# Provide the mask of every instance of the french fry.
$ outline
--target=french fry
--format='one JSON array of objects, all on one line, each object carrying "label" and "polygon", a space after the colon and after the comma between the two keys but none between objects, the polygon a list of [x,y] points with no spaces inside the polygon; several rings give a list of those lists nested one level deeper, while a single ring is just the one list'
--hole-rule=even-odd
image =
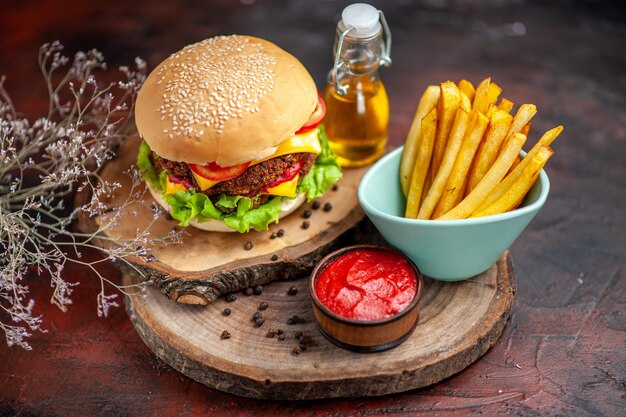
[{"label": "french fry", "polygon": [[503,146],[510,140],[513,134],[519,132],[529,123],[532,118],[537,112],[536,106],[533,104],[522,104],[514,117],[511,125],[508,132]]},{"label": "french fry", "polygon": [[432,215],[432,218],[437,218],[451,209],[459,203],[463,197],[467,181],[467,176],[476,152],[488,124],[488,119],[481,113],[473,108],[469,115],[469,125],[449,176],[444,187],[444,191]]},{"label": "french fry", "polygon": [[519,133],[515,133],[489,170],[473,190],[458,204],[453,208],[441,216],[435,218],[442,220],[464,219],[471,215],[486,197],[501,180],[505,175],[514,159],[519,153],[526,139],[524,135]]},{"label": "french fry", "polygon": [[520,175],[511,186],[506,191],[503,195],[484,209],[475,211],[470,217],[480,217],[502,213],[514,209],[523,199],[535,182],[541,170],[548,160],[554,154],[550,147],[542,146],[535,156],[532,158]]},{"label": "french fry", "polygon": [[437,104],[438,120],[436,139],[430,168],[431,174],[431,178],[435,177],[445,150],[449,135],[454,121],[455,115],[461,99],[459,90],[455,83],[447,81],[440,84],[441,93],[440,98]]},{"label": "french fry", "polygon": [[490,82],[487,95],[487,107],[484,113],[490,120],[492,115],[497,108],[496,102],[498,97],[502,90],[496,83]]},{"label": "french fry", "polygon": [[420,201],[420,208],[423,201],[426,196],[427,192],[430,187],[432,182],[431,172],[429,169],[425,179],[423,188],[422,189],[422,193]]},{"label": "french fry", "polygon": [[491,82],[491,78],[489,77],[482,81],[477,87],[473,102],[473,109],[485,114],[487,110],[489,102],[489,86]]},{"label": "french fry", "polygon": [[511,172],[521,163],[521,159],[519,155],[518,155],[513,162],[507,173],[507,174]]},{"label": "french fry", "polygon": [[[529,122],[525,127],[521,129],[520,133],[524,134],[527,138],[529,135],[530,129],[532,124]],[[521,162],[521,159],[519,155],[517,155],[519,156],[515,159],[508,172],[510,172],[515,169],[520,162]]]},{"label": "french fry", "polygon": [[497,109],[497,106],[494,104],[490,104],[485,114],[488,119],[491,119],[494,113]]},{"label": "french fry", "polygon": [[416,218],[419,208],[421,198],[423,191],[424,182],[429,169],[437,127],[437,110],[433,107],[429,113],[422,119],[421,138],[418,148],[413,172],[411,178],[411,182],[407,199],[407,203],[405,211],[405,217],[410,218]]},{"label": "french fry", "polygon": [[439,98],[440,92],[440,87],[436,85],[432,85],[427,87],[422,96],[419,103],[405,143],[400,166],[400,178],[402,191],[406,197],[408,195],[412,172],[413,172],[422,123],[422,119],[434,108]]},{"label": "french fry", "polygon": [[467,189],[468,194],[476,186],[494,162],[496,158],[502,142],[505,138],[513,119],[511,115],[502,110],[496,109],[491,117],[488,129],[484,140],[479,147],[469,177]]},{"label": "french fry", "polygon": [[502,196],[512,185],[521,174],[526,167],[542,147],[546,147],[550,146],[563,130],[563,126],[558,126],[546,132],[528,152],[527,154],[515,168],[509,173],[506,176],[489,194],[477,209],[482,210],[486,208],[491,204]]},{"label": "french fry", "polygon": [[[433,178],[432,171],[429,169],[425,179],[424,184],[422,188],[422,197],[420,201],[423,201],[425,197],[428,190],[431,187]],[[431,162],[432,164],[432,160],[431,158]]]},{"label": "french fry", "polygon": [[468,113],[471,111],[472,103],[471,105],[471,100],[465,93],[461,91],[460,94],[460,102],[459,104],[460,108],[464,109],[465,112]]},{"label": "french fry", "polygon": [[496,83],[492,82],[491,81],[488,88],[487,101],[488,104],[487,108],[492,105],[496,105],[495,104],[502,91],[502,88],[497,85]]},{"label": "french fry", "polygon": [[449,176],[461,146],[468,124],[469,114],[464,108],[459,107],[455,119],[441,164],[437,174],[427,192],[420,207],[417,217],[419,219],[430,219],[431,216],[443,192],[445,184]]},{"label": "french fry", "polygon": [[[521,133],[528,137],[529,135],[530,129],[532,124],[529,122],[528,124],[521,129],[520,133]],[[515,159],[508,172],[510,172],[514,170],[521,161],[521,159],[519,155],[517,155],[519,156]]]},{"label": "french fry", "polygon": [[497,105],[498,109],[505,111],[508,113],[510,113],[515,103],[505,98],[502,98],[499,104]]},{"label": "french fry", "polygon": [[469,98],[470,102],[473,100],[475,93],[475,89],[472,83],[465,79],[461,79],[457,84],[460,91],[462,92]]}]

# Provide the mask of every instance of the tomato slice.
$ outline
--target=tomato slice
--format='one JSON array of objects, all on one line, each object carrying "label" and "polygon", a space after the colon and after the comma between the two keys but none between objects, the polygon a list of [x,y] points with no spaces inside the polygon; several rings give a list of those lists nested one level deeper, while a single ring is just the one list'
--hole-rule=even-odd
[{"label": "tomato slice", "polygon": [[251,162],[241,164],[228,167],[222,167],[214,162],[205,165],[193,164],[188,164],[191,170],[198,175],[209,180],[216,181],[225,181],[241,175],[247,168]]},{"label": "tomato slice", "polygon": [[296,134],[302,133],[313,129],[317,127],[323,120],[326,113],[326,107],[323,99],[318,92],[318,102],[316,107],[310,117]]},{"label": "tomato slice", "polygon": [[296,163],[286,168],[283,172],[280,177],[273,182],[266,186],[264,190],[265,192],[270,188],[276,187],[284,182],[290,181],[298,175],[301,169],[303,162],[302,160],[298,160]]}]

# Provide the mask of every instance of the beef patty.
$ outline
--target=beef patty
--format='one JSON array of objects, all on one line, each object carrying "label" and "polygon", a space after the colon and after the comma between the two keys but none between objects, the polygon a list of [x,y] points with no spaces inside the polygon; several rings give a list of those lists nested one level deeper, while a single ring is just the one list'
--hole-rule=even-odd
[{"label": "beef patty", "polygon": [[[167,160],[152,152],[151,157],[154,167],[159,174],[164,170],[176,177],[189,182],[194,185],[197,191],[206,194],[213,202],[217,201],[222,194],[255,197],[279,178],[287,168],[299,162],[303,163],[300,169],[300,180],[308,173],[317,156],[313,153],[297,153],[284,155],[250,166],[239,176],[219,183],[205,191],[201,191],[190,168],[186,163]],[[266,202],[269,196],[261,195],[255,201],[255,207]]]}]

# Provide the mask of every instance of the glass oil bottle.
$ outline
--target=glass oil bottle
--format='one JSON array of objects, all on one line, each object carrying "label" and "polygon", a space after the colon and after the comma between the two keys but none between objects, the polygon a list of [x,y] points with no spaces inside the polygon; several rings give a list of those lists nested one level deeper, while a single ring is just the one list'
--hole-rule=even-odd
[{"label": "glass oil bottle", "polygon": [[[357,3],[345,8],[337,28],[334,50],[334,65],[329,74],[323,95],[327,110],[324,123],[330,145],[343,167],[359,167],[371,164],[384,154],[386,145],[389,115],[389,103],[385,88],[379,77],[378,71],[379,65],[390,66],[391,34],[382,12],[367,4]],[[383,44],[383,30],[386,38]]]}]

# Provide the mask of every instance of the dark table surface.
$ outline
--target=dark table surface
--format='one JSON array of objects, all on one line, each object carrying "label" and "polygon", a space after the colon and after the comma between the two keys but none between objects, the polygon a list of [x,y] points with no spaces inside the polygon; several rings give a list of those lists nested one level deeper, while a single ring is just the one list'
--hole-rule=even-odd
[{"label": "dark table surface", "polygon": [[[547,169],[552,185],[547,204],[511,249],[518,278],[518,293],[512,316],[499,342],[487,354],[462,372],[431,387],[378,398],[357,398],[302,402],[269,402],[237,397],[210,389],[176,372],[158,358],[143,344],[122,308],[114,310],[108,319],[97,319],[95,299],[99,283],[85,268],[68,268],[67,279],[80,282],[67,314],[48,303],[52,291],[44,280],[30,281],[37,312],[44,315],[47,333],[33,335],[31,352],[0,343],[0,415],[39,416],[213,415],[226,416],[292,415],[297,416],[444,415],[527,415],[618,416],[626,410],[626,276],[626,231],[624,219],[626,208],[626,16],[618,2],[493,0],[467,1],[436,0],[372,3],[383,9],[393,32],[392,67],[380,71],[391,101],[390,142],[396,146],[403,142],[421,93],[427,84],[464,78],[477,82],[490,75],[516,103],[534,102],[540,111],[533,121],[534,136],[560,123],[566,126]],[[19,110],[33,118],[43,113],[46,95],[36,64],[38,45],[57,39],[65,44],[67,54],[98,47],[111,67],[133,63],[135,55],[144,58],[150,68],[186,44],[218,34],[243,33],[270,39],[298,57],[309,69],[321,89],[331,62],[331,50],[337,18],[347,1],[222,1],[140,2],[113,0],[108,2],[60,1],[5,1],[0,8],[0,70]],[[110,264],[101,271],[117,281],[121,275]]]}]

